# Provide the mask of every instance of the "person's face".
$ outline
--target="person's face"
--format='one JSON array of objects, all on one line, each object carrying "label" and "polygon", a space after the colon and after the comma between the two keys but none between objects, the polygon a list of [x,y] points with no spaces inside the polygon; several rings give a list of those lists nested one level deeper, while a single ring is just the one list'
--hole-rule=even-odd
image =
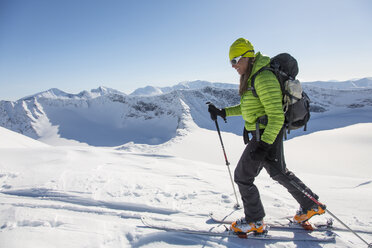
[{"label": "person's face", "polygon": [[239,73],[239,75],[243,75],[247,70],[248,66],[248,62],[249,58],[245,57],[244,57],[240,58],[240,59],[237,64],[231,66]]}]

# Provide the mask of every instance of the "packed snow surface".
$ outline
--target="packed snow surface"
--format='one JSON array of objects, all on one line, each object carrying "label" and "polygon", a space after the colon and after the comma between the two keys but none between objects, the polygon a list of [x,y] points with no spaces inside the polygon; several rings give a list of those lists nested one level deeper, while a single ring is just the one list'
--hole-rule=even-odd
[{"label": "packed snow surface", "polygon": [[[190,122],[186,133],[164,144],[155,146],[128,144],[124,147],[102,148],[87,146],[49,146],[0,127],[0,247],[39,247],[232,247],[366,247],[363,243],[350,233],[338,232],[335,243],[251,241],[234,238],[220,238],[167,232],[145,228],[140,219],[141,216],[148,216],[171,225],[212,230],[219,227],[209,220],[208,214],[212,211],[218,214],[242,216],[242,210],[234,210],[235,199],[217,134],[213,131],[200,128]],[[372,231],[372,216],[371,212],[372,196],[372,171],[370,155],[372,148],[372,123],[365,123],[332,130],[317,132],[285,141],[285,149],[288,167],[319,195],[321,200],[334,213],[352,228]],[[286,190],[269,178],[263,170],[256,180],[267,213],[266,220],[282,220],[286,216],[294,214],[298,206]],[[222,135],[232,172],[244,147],[240,136],[223,131]],[[326,216],[314,217],[314,221],[324,221]],[[372,235],[360,234],[367,240],[372,241]]]}]

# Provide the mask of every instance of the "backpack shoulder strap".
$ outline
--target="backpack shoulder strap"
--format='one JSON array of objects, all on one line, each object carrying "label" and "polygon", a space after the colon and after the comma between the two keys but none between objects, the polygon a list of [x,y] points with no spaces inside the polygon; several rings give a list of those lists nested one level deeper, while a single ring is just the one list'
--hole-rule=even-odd
[{"label": "backpack shoulder strap", "polygon": [[269,67],[263,67],[259,69],[251,78],[251,86],[250,91],[251,89],[253,94],[255,97],[259,97],[258,96],[255,89],[254,85],[256,76],[261,72],[265,70],[269,70],[273,72],[275,75],[275,70],[273,68]]}]

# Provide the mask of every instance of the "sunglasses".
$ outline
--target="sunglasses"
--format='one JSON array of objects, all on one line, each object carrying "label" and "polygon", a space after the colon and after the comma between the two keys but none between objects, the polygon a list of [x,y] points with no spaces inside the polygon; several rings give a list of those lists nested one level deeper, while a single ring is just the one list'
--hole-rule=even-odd
[{"label": "sunglasses", "polygon": [[249,50],[247,51],[241,55],[237,57],[234,58],[230,61],[232,65],[236,65],[239,61],[246,53],[250,52],[254,52],[254,50]]}]

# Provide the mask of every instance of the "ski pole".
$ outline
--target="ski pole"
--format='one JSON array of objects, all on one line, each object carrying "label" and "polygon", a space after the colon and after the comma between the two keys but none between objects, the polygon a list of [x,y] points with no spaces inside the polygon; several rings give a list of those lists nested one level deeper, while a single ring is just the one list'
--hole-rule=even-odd
[{"label": "ski pole", "polygon": [[367,244],[368,248],[372,248],[372,243],[369,243],[365,240],[353,230],[349,227],[335,215],[328,209],[327,209],[325,205],[321,203],[317,200],[304,189],[302,187],[292,180],[291,181],[289,178],[283,171],[279,170],[281,173],[282,174],[290,180],[290,183],[298,190],[304,194],[307,197],[319,206],[321,207],[329,214],[340,223],[347,229],[362,241],[366,244]]},{"label": "ski pole", "polygon": [[219,137],[223,152],[225,159],[226,165],[228,169],[229,174],[232,185],[236,200],[237,203],[236,204],[234,207],[237,209],[240,208],[237,195],[234,184],[232,177],[232,176],[229,165],[230,165],[229,161],[228,161],[224,146],[221,135],[218,123],[216,118],[215,123],[216,127]]}]

